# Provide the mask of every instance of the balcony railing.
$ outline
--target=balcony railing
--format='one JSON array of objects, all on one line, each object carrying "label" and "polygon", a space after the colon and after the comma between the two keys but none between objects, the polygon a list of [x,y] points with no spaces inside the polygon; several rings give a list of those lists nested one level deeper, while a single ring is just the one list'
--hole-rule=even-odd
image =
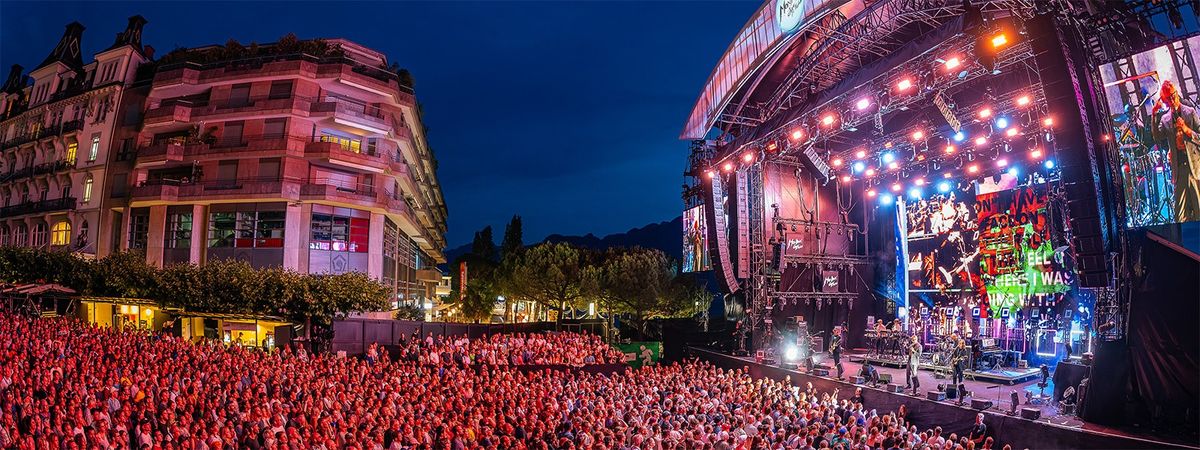
[{"label": "balcony railing", "polygon": [[0,183],[18,180],[32,176],[58,172],[74,167],[75,161],[60,160],[59,161],[49,162],[17,169],[7,173],[0,174]]},{"label": "balcony railing", "polygon": [[318,114],[325,113],[332,113],[336,116],[341,116],[353,118],[360,122],[372,125],[378,128],[387,129],[392,126],[392,122],[386,119],[381,109],[373,106],[354,103],[344,100],[327,97],[317,102],[312,103],[310,109],[310,113]]},{"label": "balcony railing", "polygon": [[0,217],[10,217],[28,214],[51,212],[76,209],[77,205],[76,197],[65,197],[60,199],[45,200],[34,202],[29,202],[0,208]]},{"label": "balcony railing", "polygon": [[301,183],[298,179],[278,177],[248,177],[246,178],[205,180],[199,181],[184,179],[160,179],[146,180],[140,183],[130,191],[130,196],[135,199],[150,198],[160,198],[164,200],[173,200],[177,197],[188,197],[229,194],[246,195],[276,195],[283,194],[283,184],[288,183]]}]

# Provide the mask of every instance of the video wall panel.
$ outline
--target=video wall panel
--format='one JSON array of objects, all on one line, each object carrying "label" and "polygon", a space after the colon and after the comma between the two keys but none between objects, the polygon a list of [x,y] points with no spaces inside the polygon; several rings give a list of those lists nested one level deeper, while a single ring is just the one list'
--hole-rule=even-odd
[{"label": "video wall panel", "polygon": [[1026,306],[1027,300],[1043,304],[1056,302],[1057,295],[1069,292],[1075,279],[1068,267],[1067,245],[1054,245],[1051,230],[1053,219],[1049,209],[1048,188],[1045,184],[978,194],[976,198],[979,215],[979,268],[985,294],[983,304],[993,316],[1000,316],[1002,309],[1013,313]]},{"label": "video wall panel", "polygon": [[704,204],[684,211],[683,218],[683,272],[694,272],[711,270],[711,261],[709,257],[707,238],[707,229],[705,219]]}]

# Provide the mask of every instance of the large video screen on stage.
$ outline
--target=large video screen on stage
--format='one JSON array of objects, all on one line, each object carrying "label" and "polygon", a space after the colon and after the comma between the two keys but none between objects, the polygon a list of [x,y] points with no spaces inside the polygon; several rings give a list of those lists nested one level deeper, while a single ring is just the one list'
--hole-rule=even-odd
[{"label": "large video screen on stage", "polygon": [[1165,45],[1100,67],[1105,96],[1111,115],[1112,136],[1119,152],[1120,167],[1127,209],[1127,226],[1133,227],[1200,220],[1200,134],[1200,115],[1196,110],[1200,85],[1196,64],[1200,57],[1200,35]]},{"label": "large video screen on stage", "polygon": [[1073,277],[1065,257],[1068,250],[1064,242],[1056,245],[1052,236],[1053,217],[1049,210],[1048,187],[1043,184],[989,192],[981,190],[976,197],[979,225],[980,276],[986,293],[985,304],[993,315],[999,315],[1001,310],[1007,309],[1012,312],[1022,308],[1027,300],[1041,306],[1053,305],[1061,295],[1069,291],[1073,283]]},{"label": "large video screen on stage", "polygon": [[978,284],[978,249],[977,242],[978,226],[973,195],[951,192],[908,202],[903,206],[906,217],[907,264],[909,291],[916,293],[932,293],[950,295],[956,293],[973,291]]},{"label": "large video screen on stage", "polygon": [[682,222],[683,222],[683,272],[693,272],[711,270],[711,263],[708,252],[706,223],[703,204],[684,211]]}]

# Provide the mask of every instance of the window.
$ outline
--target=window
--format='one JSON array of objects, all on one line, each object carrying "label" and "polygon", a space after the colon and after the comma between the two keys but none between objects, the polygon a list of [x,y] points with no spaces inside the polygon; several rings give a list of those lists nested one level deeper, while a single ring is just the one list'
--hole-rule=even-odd
[{"label": "window", "polygon": [[78,144],[79,143],[73,142],[68,144],[66,154],[66,160],[68,164],[75,164],[77,156]]},{"label": "window", "polygon": [[208,241],[208,247],[265,248],[282,248],[284,235],[286,211],[239,211],[237,212],[216,212],[210,214]]},{"label": "window", "polygon": [[12,245],[17,246],[24,246],[28,245],[27,236],[27,226],[24,224],[18,224],[14,233]]},{"label": "window", "polygon": [[88,241],[89,231],[90,230],[88,221],[84,220],[81,224],[77,240],[77,247],[85,247]]},{"label": "window", "polygon": [[269,97],[271,99],[282,99],[290,97],[293,83],[292,80],[281,80],[277,81],[272,81]]},{"label": "window", "polygon": [[89,152],[88,158],[87,162],[94,162],[97,158],[100,145],[100,133],[94,133],[91,138],[91,146]]},{"label": "window", "polygon": [[259,160],[258,175],[259,179],[266,180],[275,180],[279,178],[281,165],[281,158],[264,158]]},{"label": "window", "polygon": [[36,248],[43,247],[46,245],[48,236],[48,231],[45,223],[38,223],[34,226],[32,238],[32,246]]},{"label": "window", "polygon": [[190,248],[191,244],[193,224],[193,217],[192,213],[172,213],[168,217],[164,246],[167,248]]},{"label": "window", "polygon": [[93,186],[94,182],[92,175],[88,174],[85,180],[84,185],[84,189],[82,201],[85,203],[89,203],[92,195]]},{"label": "window", "polygon": [[330,251],[367,253],[368,245],[369,218],[354,218],[338,215],[313,213],[312,217],[310,249]]},{"label": "window", "polygon": [[328,142],[337,143],[343,150],[357,153],[361,152],[362,143],[361,139],[340,136],[327,133],[318,137],[318,141],[323,142]]},{"label": "window", "polygon": [[4,225],[0,225],[0,246],[6,246],[10,245],[10,230],[8,226]]},{"label": "window", "polygon": [[71,186],[68,184],[62,187],[61,197],[59,198],[67,198],[71,197]]},{"label": "window", "polygon": [[227,107],[234,108],[248,106],[251,104],[249,97],[251,85],[247,83],[245,84],[234,85],[231,90]]},{"label": "window", "polygon": [[264,139],[272,139],[285,137],[286,131],[286,118],[280,118],[276,119],[269,119],[264,122],[264,128],[263,135]]},{"label": "window", "polygon": [[367,154],[371,156],[376,155],[378,144],[378,138],[368,138],[367,143]]},{"label": "window", "polygon": [[135,214],[130,217],[130,227],[129,248],[134,249],[146,248],[148,239],[149,219],[148,211],[139,214]]},{"label": "window", "polygon": [[229,122],[225,123],[218,145],[224,147],[234,147],[243,145],[243,137],[244,123],[240,121],[236,122]]},{"label": "window", "polygon": [[64,246],[70,244],[71,232],[71,226],[69,222],[66,221],[62,221],[54,224],[51,230],[51,245],[58,246]]}]

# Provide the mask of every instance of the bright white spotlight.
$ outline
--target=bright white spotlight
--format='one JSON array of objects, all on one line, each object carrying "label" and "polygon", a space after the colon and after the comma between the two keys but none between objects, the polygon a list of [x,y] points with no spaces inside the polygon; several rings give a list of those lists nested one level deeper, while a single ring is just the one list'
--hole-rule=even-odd
[{"label": "bright white spotlight", "polygon": [[881,158],[884,163],[889,163],[894,161],[895,160],[895,156],[892,152],[888,152],[883,154]]},{"label": "bright white spotlight", "polygon": [[870,105],[870,100],[865,97],[860,99],[856,102],[856,108],[861,111],[867,109]]},{"label": "bright white spotlight", "polygon": [[942,193],[946,193],[950,191],[951,187],[949,182],[943,181],[938,183],[937,187],[939,192]]},{"label": "bright white spotlight", "polygon": [[1007,172],[1010,175],[1015,177],[1019,175],[1019,170],[1018,168],[1014,166],[1015,167],[1010,167]]},{"label": "bright white spotlight", "polygon": [[1052,169],[1056,166],[1053,160],[1046,160],[1043,164],[1046,169]]},{"label": "bright white spotlight", "polygon": [[966,135],[963,131],[957,131],[953,136],[953,140],[957,142],[961,142],[965,140],[967,136]]},{"label": "bright white spotlight", "polygon": [[796,361],[799,357],[799,349],[795,346],[788,346],[784,352],[784,356],[786,360],[791,361]]},{"label": "bright white spotlight", "polygon": [[915,199],[919,199],[922,197],[922,193],[921,189],[915,188],[911,188],[908,192],[910,198]]},{"label": "bright white spotlight", "polygon": [[866,167],[864,162],[860,161],[856,161],[852,166],[854,172],[862,172],[864,171]]},{"label": "bright white spotlight", "polygon": [[996,126],[1000,129],[1004,129],[1008,127],[1009,125],[1009,119],[1006,117],[998,117],[995,121]]}]

